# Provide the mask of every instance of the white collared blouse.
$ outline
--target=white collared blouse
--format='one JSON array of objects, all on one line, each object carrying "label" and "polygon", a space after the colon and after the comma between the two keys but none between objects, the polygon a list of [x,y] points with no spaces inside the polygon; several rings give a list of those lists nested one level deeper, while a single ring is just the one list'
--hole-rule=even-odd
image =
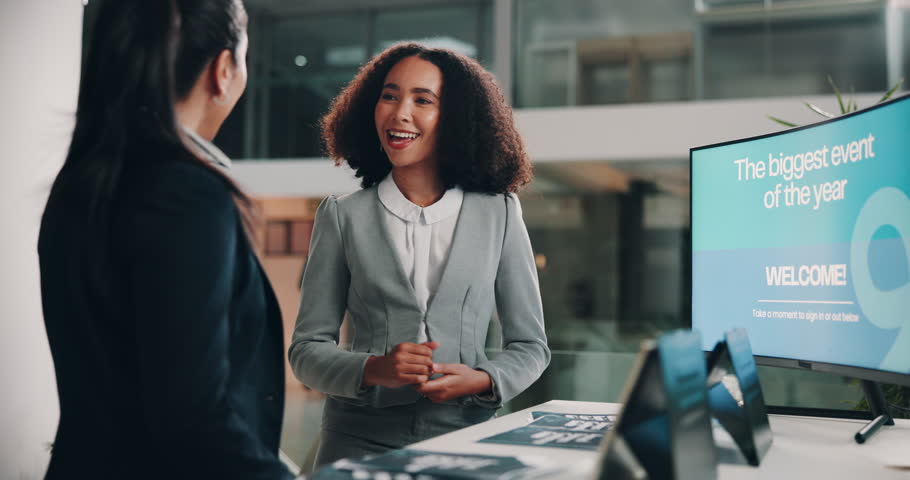
[{"label": "white collared blouse", "polygon": [[[424,313],[437,290],[449,256],[456,226],[464,195],[462,190],[457,187],[447,190],[439,201],[427,207],[421,207],[408,200],[401,192],[390,174],[378,185],[378,196],[384,207],[386,225],[391,238],[393,248],[404,272],[413,287],[418,304]],[[418,344],[428,340],[425,322],[421,322],[418,337]]]}]

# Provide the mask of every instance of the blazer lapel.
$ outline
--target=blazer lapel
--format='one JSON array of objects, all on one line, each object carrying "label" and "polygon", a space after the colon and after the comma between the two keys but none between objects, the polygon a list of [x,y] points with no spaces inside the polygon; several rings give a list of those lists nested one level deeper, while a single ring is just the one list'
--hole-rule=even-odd
[{"label": "blazer lapel", "polygon": [[393,301],[401,307],[409,308],[419,312],[420,308],[417,303],[415,291],[407,275],[404,271],[399,258],[393,246],[391,235],[384,219],[386,214],[378,195],[378,189],[374,189],[375,201],[375,214],[370,216],[374,223],[373,228],[380,233],[380,241],[374,253],[378,258],[373,259],[379,264],[378,272],[389,272],[392,276],[392,282],[386,285]]},{"label": "blazer lapel", "polygon": [[428,314],[438,315],[444,312],[435,311],[443,308],[457,306],[459,315],[465,291],[471,278],[472,234],[483,231],[483,227],[479,225],[479,216],[472,203],[473,195],[466,191],[459,214],[450,251],[436,292],[430,300],[428,307]]},{"label": "blazer lapel", "polygon": [[[456,224],[451,248],[437,290],[428,303],[427,311],[423,318],[427,324],[429,339],[442,341],[444,350],[453,348],[456,356],[458,345],[451,342],[451,338],[459,338],[461,326],[461,308],[471,279],[472,249],[475,244],[472,235],[486,230],[474,202],[474,195],[466,192]],[[377,192],[375,200],[375,214],[371,216],[375,228],[380,234],[380,245],[375,246],[375,261],[379,272],[389,272],[393,279],[384,287],[387,314],[391,313],[388,324],[390,338],[415,340],[419,326],[420,310],[414,289],[402,266],[394,247],[385,220],[385,212]],[[414,312],[417,316],[395,314],[402,311]],[[439,355],[444,359],[451,355]],[[395,304],[389,305],[389,300]]]}]

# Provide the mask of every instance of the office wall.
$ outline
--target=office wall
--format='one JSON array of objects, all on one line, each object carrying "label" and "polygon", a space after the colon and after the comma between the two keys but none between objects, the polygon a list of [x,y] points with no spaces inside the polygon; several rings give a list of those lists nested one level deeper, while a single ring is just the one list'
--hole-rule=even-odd
[{"label": "office wall", "polygon": [[[616,162],[688,159],[689,148],[781,131],[785,128],[767,118],[770,114],[801,125],[826,120],[805,107],[803,102],[810,102],[830,112],[839,112],[836,99],[832,94],[811,96],[681,102],[626,104],[622,105],[523,109],[516,110],[516,117],[519,128],[527,144],[527,150],[535,162],[580,161],[578,160]],[[880,98],[881,94],[859,94],[854,96],[861,107],[871,106]]]},{"label": "office wall", "polygon": [[0,78],[0,241],[0,392],[0,479],[30,479],[43,477],[49,456],[48,447],[55,434],[59,411],[51,359],[42,319],[36,246],[40,217],[52,179],[62,162],[68,143],[77,94],[81,49],[82,3],[78,0],[30,0],[0,2],[0,58],[3,64],[3,74]]},{"label": "office wall", "polygon": [[233,162],[232,175],[252,194],[271,197],[290,196],[322,197],[332,194],[349,193],[360,189],[360,180],[355,177],[352,169],[345,165],[336,166],[325,157],[303,160],[262,160]]}]

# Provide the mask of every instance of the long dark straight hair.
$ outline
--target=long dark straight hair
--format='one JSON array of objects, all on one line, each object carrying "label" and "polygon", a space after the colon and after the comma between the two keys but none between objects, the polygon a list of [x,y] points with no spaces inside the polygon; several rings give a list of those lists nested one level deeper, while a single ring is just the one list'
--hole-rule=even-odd
[{"label": "long dark straight hair", "polygon": [[113,204],[123,175],[133,162],[147,162],[155,158],[195,162],[210,167],[232,192],[247,229],[253,216],[252,202],[229,178],[198,156],[186,143],[175,116],[175,102],[187,95],[206,66],[225,48],[234,53],[246,27],[247,19],[241,0],[100,0],[81,79],[74,132],[66,160],[52,187],[44,218],[63,211],[69,216],[76,215],[85,225],[80,238],[74,239],[82,248],[85,270],[98,295],[111,296],[110,234]]}]

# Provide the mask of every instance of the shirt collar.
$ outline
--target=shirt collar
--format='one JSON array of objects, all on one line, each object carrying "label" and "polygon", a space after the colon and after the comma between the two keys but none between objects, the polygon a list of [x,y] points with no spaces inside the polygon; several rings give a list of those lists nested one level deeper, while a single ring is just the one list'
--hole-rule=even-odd
[{"label": "shirt collar", "polygon": [[232,163],[230,159],[216,146],[210,142],[204,139],[191,129],[186,127],[181,127],[184,132],[205,157],[208,161],[229,170],[231,169]]},{"label": "shirt collar", "polygon": [[422,216],[424,224],[431,224],[459,214],[463,199],[463,191],[457,186],[447,190],[439,201],[427,207],[421,207],[413,203],[403,195],[394,181],[390,173],[378,186],[378,196],[385,208],[394,215],[407,222],[417,222]]}]

